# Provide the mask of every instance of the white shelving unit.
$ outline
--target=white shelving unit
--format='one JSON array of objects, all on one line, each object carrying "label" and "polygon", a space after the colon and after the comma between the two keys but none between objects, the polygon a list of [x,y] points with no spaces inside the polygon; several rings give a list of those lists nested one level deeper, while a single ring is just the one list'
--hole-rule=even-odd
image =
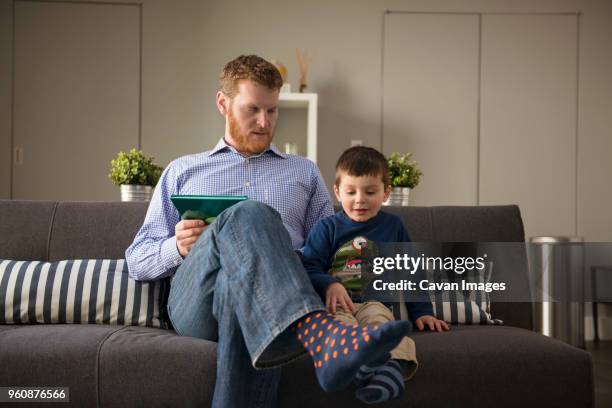
[{"label": "white shelving unit", "polygon": [[[299,126],[306,128],[304,133],[299,129],[292,129],[288,131],[291,127],[288,123],[284,123],[284,127],[280,129],[292,134],[282,136],[283,142],[293,142],[298,144],[298,146],[305,146],[306,154],[300,153],[312,161],[316,163],[317,159],[317,111],[318,95],[315,93],[279,93],[279,103],[280,115],[279,122],[286,118],[290,121],[293,118],[297,118],[305,114],[306,120],[296,120]],[[284,151],[284,145],[277,146]],[[304,111],[301,114],[295,111],[300,110]],[[293,140],[296,139],[303,139],[305,134],[305,140]]]}]

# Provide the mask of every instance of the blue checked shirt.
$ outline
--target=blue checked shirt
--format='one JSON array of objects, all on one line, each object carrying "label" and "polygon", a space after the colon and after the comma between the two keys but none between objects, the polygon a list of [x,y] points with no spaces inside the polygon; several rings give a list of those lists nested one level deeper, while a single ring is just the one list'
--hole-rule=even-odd
[{"label": "blue checked shirt", "polygon": [[172,194],[191,195],[243,195],[266,204],[278,211],[291,238],[293,249],[301,248],[309,231],[318,220],[334,214],[329,194],[316,164],[303,157],[281,153],[273,144],[264,152],[256,156],[244,157],[221,139],[213,150],[176,159],[167,166],[158,183],[149,206],[144,223],[125,254],[130,276],[137,280],[153,280],[172,275],[183,260],[177,249],[175,235],[175,227],[181,217],[169,198]]}]

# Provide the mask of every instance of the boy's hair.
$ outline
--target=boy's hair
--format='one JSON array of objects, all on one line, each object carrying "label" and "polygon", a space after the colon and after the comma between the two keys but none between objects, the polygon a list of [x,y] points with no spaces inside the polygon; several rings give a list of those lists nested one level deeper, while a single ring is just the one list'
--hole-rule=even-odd
[{"label": "boy's hair", "polygon": [[240,80],[251,80],[272,90],[279,90],[283,84],[282,78],[278,70],[274,65],[262,58],[256,55],[242,55],[226,63],[219,77],[220,86],[220,90],[232,99],[237,92],[237,87]]},{"label": "boy's hair", "polygon": [[383,182],[385,187],[390,186],[390,178],[387,160],[383,154],[374,148],[362,146],[354,146],[344,151],[337,161],[336,168],[335,186],[339,186],[342,172],[355,177],[364,176],[380,176]]}]

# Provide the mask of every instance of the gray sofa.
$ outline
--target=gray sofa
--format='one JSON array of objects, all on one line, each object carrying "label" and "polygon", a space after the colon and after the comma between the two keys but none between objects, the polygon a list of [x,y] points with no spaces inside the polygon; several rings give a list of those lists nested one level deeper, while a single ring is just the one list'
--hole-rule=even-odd
[{"label": "gray sofa", "polygon": [[[127,326],[81,325],[0,325],[0,386],[69,386],[71,401],[60,406],[93,407],[170,407],[209,406],[215,381],[215,342],[179,336],[169,330]],[[492,305],[492,316],[505,320],[505,326],[454,326],[449,333],[414,333],[420,367],[414,379],[408,382],[404,397],[383,406],[397,407],[592,407],[594,403],[592,364],[589,353],[530,331],[533,325],[532,308],[528,303],[501,303]],[[145,203],[8,201],[0,201],[0,259],[54,260],[87,258],[122,258],[144,218],[146,207]],[[493,206],[489,207],[414,207],[389,209],[401,215],[414,240],[425,241],[524,241],[524,232],[519,209],[515,206]],[[321,406],[346,407],[360,406],[350,391],[326,394],[318,387],[310,359],[303,358],[284,368],[278,406],[291,408]]]}]

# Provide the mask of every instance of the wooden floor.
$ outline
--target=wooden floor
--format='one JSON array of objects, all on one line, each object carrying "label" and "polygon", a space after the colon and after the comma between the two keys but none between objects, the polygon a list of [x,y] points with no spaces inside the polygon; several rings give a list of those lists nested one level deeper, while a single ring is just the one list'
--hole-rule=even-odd
[{"label": "wooden floor", "polygon": [[597,343],[591,342],[586,342],[586,350],[591,353],[593,361],[595,384],[595,408],[612,408],[612,341],[608,340],[606,341],[601,341]]}]

